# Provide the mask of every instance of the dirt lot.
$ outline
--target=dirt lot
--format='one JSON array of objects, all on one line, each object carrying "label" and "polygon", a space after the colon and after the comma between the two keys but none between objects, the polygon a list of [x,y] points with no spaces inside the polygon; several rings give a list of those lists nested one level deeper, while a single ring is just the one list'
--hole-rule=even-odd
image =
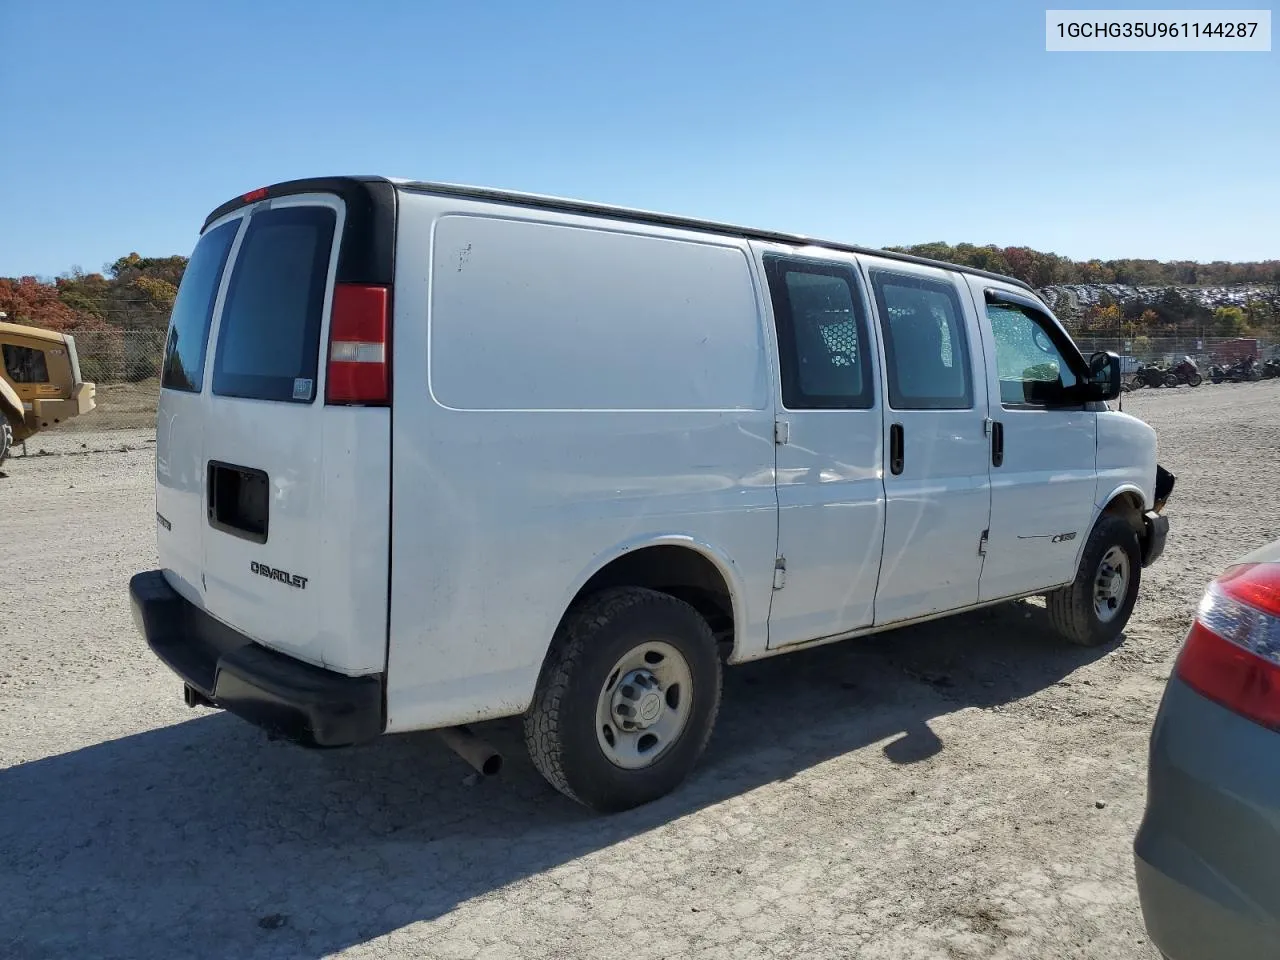
[{"label": "dirt lot", "polygon": [[1145,739],[1172,658],[1205,580],[1240,553],[1279,535],[1280,382],[1135,393],[1125,405],[1161,430],[1162,460],[1178,475],[1167,558],[1145,574],[1142,597],[1123,644],[1107,650],[1068,650],[1047,636],[1042,609],[1028,603],[730,670],[720,726],[696,778],[671,798],[627,815],[595,820],[545,787],[521,752],[514,723],[494,724],[485,731],[508,752],[503,776],[479,783],[428,734],[392,739],[361,749],[316,754],[274,741],[225,714],[183,707],[178,682],[147,653],[131,622],[124,591],[130,573],[153,565],[152,447],[145,432],[49,436],[49,455],[11,461],[0,495],[0,957],[591,957],[1150,958],[1133,885],[1130,842],[1143,808]]}]

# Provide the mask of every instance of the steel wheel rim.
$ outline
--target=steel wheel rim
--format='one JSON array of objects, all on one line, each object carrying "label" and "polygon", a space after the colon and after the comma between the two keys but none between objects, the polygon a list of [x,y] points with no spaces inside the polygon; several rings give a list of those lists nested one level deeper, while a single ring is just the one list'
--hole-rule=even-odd
[{"label": "steel wheel rim", "polygon": [[1130,562],[1127,553],[1119,546],[1112,546],[1104,555],[1096,571],[1093,590],[1093,601],[1095,614],[1101,623],[1109,623],[1118,616],[1124,604],[1130,572]]},{"label": "steel wheel rim", "polygon": [[692,672],[684,656],[671,644],[661,641],[646,641],[634,647],[621,657],[606,676],[598,698],[596,717],[596,734],[601,750],[614,765],[628,770],[645,769],[666,754],[683,733],[692,711],[693,691]]}]

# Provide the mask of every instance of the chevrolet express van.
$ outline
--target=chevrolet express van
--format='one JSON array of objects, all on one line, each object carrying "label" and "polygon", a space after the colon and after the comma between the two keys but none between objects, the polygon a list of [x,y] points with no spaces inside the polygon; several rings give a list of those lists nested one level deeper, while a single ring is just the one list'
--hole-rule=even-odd
[{"label": "chevrolet express van", "polygon": [[1105,403],[1120,392],[1119,360],[1109,353],[1084,358],[1035,292],[1017,280],[907,256],[703,221],[517,193],[367,177],[299,180],[256,190],[215,209],[202,228],[172,312],[157,421],[156,516],[160,568],[132,578],[134,616],[153,651],[183,679],[188,704],[215,705],[308,745],[339,747],[402,731],[456,728],[521,714],[534,764],[560,792],[600,811],[624,809],[668,793],[690,772],[709,739],[721,694],[721,663],[735,664],[1028,596],[1046,595],[1052,623],[1069,642],[1094,645],[1116,639],[1134,607],[1142,569],[1163,551],[1170,475],[1158,470],[1153,429]]}]

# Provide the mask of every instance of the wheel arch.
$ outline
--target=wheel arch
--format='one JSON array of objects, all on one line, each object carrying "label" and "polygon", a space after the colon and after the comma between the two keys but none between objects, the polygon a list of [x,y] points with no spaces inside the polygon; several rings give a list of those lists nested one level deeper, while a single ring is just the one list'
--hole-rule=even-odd
[{"label": "wheel arch", "polygon": [[1125,518],[1141,540],[1144,533],[1143,515],[1147,507],[1145,492],[1134,483],[1121,483],[1105,499],[1101,508],[1096,510],[1088,530],[1078,546],[1075,566],[1078,571],[1089,538],[1101,517],[1105,515],[1119,515]]},{"label": "wheel arch", "polygon": [[1122,484],[1108,496],[1099,514],[1116,514],[1125,516],[1133,521],[1132,516],[1136,515],[1136,529],[1141,529],[1141,520],[1143,512],[1148,509],[1145,493],[1135,484]]},{"label": "wheel arch", "polygon": [[726,654],[732,653],[742,625],[747,622],[743,606],[744,586],[733,562],[724,552],[705,542],[686,534],[663,534],[625,542],[595,557],[590,565],[579,574],[560,605],[560,614],[553,626],[553,635],[570,611],[586,597],[606,588],[621,586],[645,587],[669,594],[689,603],[707,620]]}]

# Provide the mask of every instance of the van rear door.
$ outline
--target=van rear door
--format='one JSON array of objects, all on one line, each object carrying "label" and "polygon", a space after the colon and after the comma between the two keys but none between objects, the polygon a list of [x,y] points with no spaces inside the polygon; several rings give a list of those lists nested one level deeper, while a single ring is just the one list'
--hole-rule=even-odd
[{"label": "van rear door", "polygon": [[245,218],[238,212],[207,225],[188,261],[171,315],[163,360],[156,427],[156,513],[158,558],[169,584],[190,602],[204,607],[203,566],[203,544],[205,523],[203,439],[208,337],[224,279],[226,266]]},{"label": "van rear door", "polygon": [[[373,234],[395,229],[387,217],[370,217],[360,183],[345,195],[323,192],[287,192],[250,204],[210,335],[211,372],[200,403],[203,507],[201,587],[207,612],[263,645],[305,661],[354,676],[385,669],[389,565],[390,435],[388,328],[391,237]],[[368,275],[370,243],[387,252],[385,277]],[[354,344],[338,327],[365,329]],[[382,393],[357,390],[381,378]]]}]

